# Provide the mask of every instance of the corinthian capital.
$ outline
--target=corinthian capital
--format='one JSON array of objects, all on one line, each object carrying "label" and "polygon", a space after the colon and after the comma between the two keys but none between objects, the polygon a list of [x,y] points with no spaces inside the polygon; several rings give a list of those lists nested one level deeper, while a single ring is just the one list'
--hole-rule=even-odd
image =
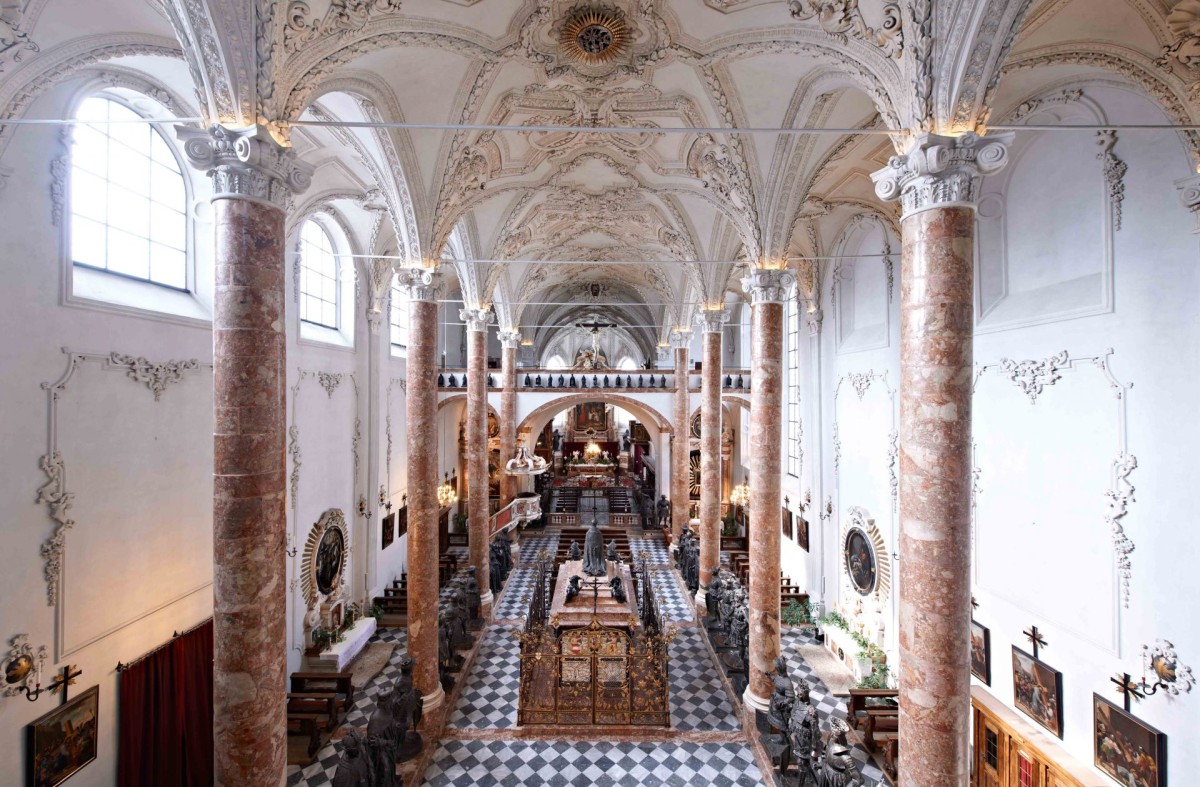
[{"label": "corinthian capital", "polygon": [[503,348],[508,349],[514,349],[520,346],[521,334],[516,331],[499,331],[498,336],[499,340]]},{"label": "corinthian capital", "polygon": [[741,280],[743,290],[751,296],[752,303],[781,303],[786,299],[788,291],[796,284],[796,276],[791,272],[784,269],[754,269]]},{"label": "corinthian capital", "polygon": [[405,289],[411,301],[435,302],[440,276],[439,272],[433,268],[411,267],[397,269],[395,276],[398,284]]},{"label": "corinthian capital", "polygon": [[677,328],[670,333],[670,344],[673,349],[689,349],[691,342],[692,332],[689,330]]},{"label": "corinthian capital", "polygon": [[726,308],[718,309],[704,309],[697,313],[695,319],[697,325],[700,325],[704,333],[722,332],[724,325],[730,320],[730,311]]},{"label": "corinthian capital", "polygon": [[193,167],[208,174],[213,184],[213,199],[233,197],[256,200],[285,210],[290,195],[304,192],[311,184],[313,166],[298,160],[293,149],[278,144],[264,126],[257,126],[241,129],[231,129],[215,125],[206,130],[185,126],[176,126],[177,137],[183,141],[184,154]]},{"label": "corinthian capital", "polygon": [[468,330],[478,332],[485,332],[495,316],[489,309],[479,309],[466,309],[460,310],[459,318],[466,323]]},{"label": "corinthian capital", "polygon": [[918,136],[907,154],[892,156],[887,167],[872,174],[877,195],[884,200],[900,199],[904,217],[932,208],[963,206],[974,207],[978,199],[982,177],[999,171],[1007,164],[1009,147],[1015,134],[1010,132],[982,137],[970,132],[956,137],[925,133]]}]

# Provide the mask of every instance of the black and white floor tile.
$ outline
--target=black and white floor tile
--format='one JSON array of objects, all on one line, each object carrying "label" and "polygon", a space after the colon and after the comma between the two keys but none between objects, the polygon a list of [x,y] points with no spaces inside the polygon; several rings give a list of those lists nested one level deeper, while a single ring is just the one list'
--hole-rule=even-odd
[{"label": "black and white floor tile", "polygon": [[520,541],[520,563],[533,564],[537,559],[539,552],[544,549],[552,555],[557,551],[559,536],[557,531],[534,535],[523,534]]},{"label": "black and white floor tile", "polygon": [[491,785],[610,787],[617,785],[639,785],[643,787],[697,785],[724,787],[761,785],[763,780],[749,747],[740,743],[712,744],[680,743],[594,743],[547,741],[445,741],[440,744],[426,773],[426,784],[432,787],[483,787]]},{"label": "black and white floor tile", "polygon": [[647,553],[649,565],[656,566],[670,565],[669,551],[661,535],[658,536],[633,537],[629,538],[631,553],[635,561],[640,560],[640,554],[643,550]]},{"label": "black and white floor tile", "polygon": [[[787,659],[790,674],[794,681],[805,679],[810,685],[810,702],[818,711],[824,731],[828,732],[828,721],[832,716],[847,719],[847,707],[844,701],[832,695],[825,685],[800,657],[796,645],[803,642],[815,645],[815,640],[796,629],[787,628],[781,633],[781,645],[783,653]],[[864,748],[855,745],[852,755],[859,764],[861,773],[871,785],[884,783],[882,770],[876,766]]]},{"label": "black and white floor tile", "polygon": [[683,627],[669,647],[669,664],[671,727],[678,730],[698,730],[737,731],[741,725],[723,687],[718,670],[701,638],[703,634],[695,627]]},{"label": "black and white floor tile", "polygon": [[694,620],[695,612],[693,600],[684,595],[684,590],[675,573],[672,569],[651,569],[651,581],[656,593],[656,598],[659,605],[659,612],[668,622],[689,622]]},{"label": "black and white floor tile", "polygon": [[448,721],[448,727],[478,729],[508,729],[516,726],[520,670],[519,650],[520,646],[516,636],[519,626],[491,626],[486,633]]},{"label": "black and white floor tile", "polygon": [[537,569],[530,567],[517,567],[511,572],[500,600],[495,609],[494,616],[495,620],[513,620],[526,618],[537,580]]}]

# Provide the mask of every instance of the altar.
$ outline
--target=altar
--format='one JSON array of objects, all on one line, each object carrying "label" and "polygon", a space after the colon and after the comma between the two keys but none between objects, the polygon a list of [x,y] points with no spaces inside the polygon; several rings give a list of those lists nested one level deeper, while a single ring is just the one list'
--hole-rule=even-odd
[{"label": "altar", "polygon": [[600,477],[615,478],[616,465],[610,464],[599,464],[575,463],[568,465],[567,470],[568,477]]},{"label": "altar", "polygon": [[314,656],[307,656],[307,668],[312,671],[325,672],[343,672],[365,647],[376,631],[377,623],[375,617],[367,616],[356,621],[354,625],[344,631],[342,641],[333,643],[325,650]]}]

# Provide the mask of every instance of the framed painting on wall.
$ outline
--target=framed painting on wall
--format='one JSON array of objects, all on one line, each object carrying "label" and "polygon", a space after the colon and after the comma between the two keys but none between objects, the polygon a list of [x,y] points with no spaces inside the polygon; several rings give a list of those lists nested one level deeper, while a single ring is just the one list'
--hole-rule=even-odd
[{"label": "framed painting on wall", "polygon": [[381,549],[386,549],[393,543],[395,535],[395,514],[389,514],[383,518],[382,524]]},{"label": "framed painting on wall", "polygon": [[396,538],[404,537],[407,533],[408,527],[408,519],[407,504],[401,506],[397,513],[397,531]]},{"label": "framed painting on wall", "polygon": [[68,702],[44,715],[29,725],[28,754],[29,781],[30,787],[57,787],[97,758],[98,745],[98,686],[94,686]]},{"label": "framed painting on wall", "polygon": [[990,687],[991,673],[990,650],[990,630],[972,619],[970,626],[971,670],[973,675]]},{"label": "framed painting on wall", "polygon": [[783,508],[781,514],[781,522],[782,536],[790,540],[794,540],[793,527],[793,514],[788,508]]},{"label": "framed painting on wall", "polygon": [[1094,765],[1121,785],[1134,784],[1146,787],[1165,787],[1167,774],[1166,749],[1166,735],[1135,718],[1119,706],[1095,693],[1093,697],[1094,717]]},{"label": "framed painting on wall", "polygon": [[1014,700],[1016,707],[1061,739],[1063,733],[1062,700],[1062,674],[1014,645],[1012,649]]},{"label": "framed painting on wall", "polygon": [[576,405],[575,418],[575,428],[580,431],[593,430],[600,432],[607,430],[606,406],[604,402],[585,402]]},{"label": "framed painting on wall", "polygon": [[796,518],[796,541],[800,548],[807,552],[810,548],[809,527],[809,523],[807,519],[802,516]]}]

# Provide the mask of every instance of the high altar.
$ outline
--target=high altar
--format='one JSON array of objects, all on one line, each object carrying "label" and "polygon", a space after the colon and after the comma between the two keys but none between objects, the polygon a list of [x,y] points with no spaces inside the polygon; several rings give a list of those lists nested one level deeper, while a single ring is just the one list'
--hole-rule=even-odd
[{"label": "high altar", "polygon": [[[567,561],[558,568],[552,603],[546,591],[553,568],[548,562],[543,564],[525,629],[521,634],[521,660],[518,717],[519,725],[545,725],[670,726],[668,645],[675,631],[664,629],[651,586],[643,577],[648,576],[645,566],[637,573],[622,563],[608,562],[608,575],[584,582],[578,595],[567,601],[570,577],[583,575],[581,561]],[[613,597],[612,578],[620,577],[627,596],[625,602]]]}]

